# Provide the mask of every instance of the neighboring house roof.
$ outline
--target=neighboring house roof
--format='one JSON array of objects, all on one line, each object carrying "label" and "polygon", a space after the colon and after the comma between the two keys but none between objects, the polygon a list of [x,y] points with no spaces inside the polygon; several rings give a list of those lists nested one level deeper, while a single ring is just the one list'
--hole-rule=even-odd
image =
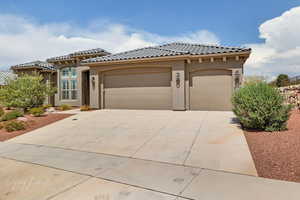
[{"label": "neighboring house roof", "polygon": [[47,62],[64,61],[67,60],[73,60],[73,58],[69,55],[65,55],[61,56],[54,57],[47,59]]},{"label": "neighboring house roof", "polygon": [[95,48],[97,49],[92,49],[88,50],[78,51],[71,53],[67,55],[54,57],[47,59],[47,62],[64,61],[67,60],[72,60],[76,58],[76,57],[83,56],[100,55],[109,55],[110,53],[101,48]]},{"label": "neighboring house roof", "polygon": [[300,76],[297,76],[290,78],[290,81],[296,81],[300,80]]},{"label": "neighboring house roof", "polygon": [[169,56],[188,55],[206,55],[215,54],[234,53],[245,52],[249,52],[252,50],[249,48],[227,47],[222,46],[204,45],[200,44],[180,43],[172,43],[158,46],[142,48],[133,50],[105,56],[87,59],[82,61],[82,63],[104,62],[109,61],[114,61],[134,59],[150,58],[159,57]]},{"label": "neighboring house roof", "polygon": [[47,62],[41,61],[32,61],[34,62],[30,62],[22,64],[15,65],[10,68],[13,69],[22,69],[31,68],[35,68],[47,71],[49,71],[47,70],[53,71],[57,69],[51,64]]},{"label": "neighboring house roof", "polygon": [[8,71],[0,71],[0,85],[6,85],[6,80],[11,79],[12,79],[16,78],[16,74],[13,73]]}]

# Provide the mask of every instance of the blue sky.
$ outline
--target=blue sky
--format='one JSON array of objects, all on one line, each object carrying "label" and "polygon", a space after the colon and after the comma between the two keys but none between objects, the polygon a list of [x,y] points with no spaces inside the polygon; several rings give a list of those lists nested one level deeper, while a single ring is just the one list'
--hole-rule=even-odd
[{"label": "blue sky", "polygon": [[[192,0],[188,1],[162,0],[129,0],[125,1],[101,0],[87,0],[83,1],[75,0],[53,0],[49,1],[33,0],[22,1],[18,0],[2,0],[0,6],[0,65],[6,68],[10,65],[28,61],[32,59],[44,59],[50,56],[54,56],[75,50],[98,47],[106,48],[112,52],[116,52],[149,45],[177,40],[191,42],[206,43],[234,46],[251,46],[255,52],[248,73],[252,74],[272,76],[285,72],[289,74],[297,73],[297,67],[300,63],[288,62],[290,66],[285,68],[279,66],[273,71],[266,66],[275,60],[269,60],[282,51],[281,47],[275,45],[273,40],[277,37],[276,32],[282,33],[279,40],[285,40],[291,32],[287,33],[282,27],[281,22],[276,18],[281,17],[288,22],[289,26],[284,28],[289,30],[299,26],[294,20],[300,11],[292,9],[300,5],[300,0],[212,0],[208,1]],[[1,41],[2,47],[8,44],[9,39],[19,42],[8,50],[8,55],[1,54]],[[290,50],[297,49],[300,44],[295,44],[293,47],[289,46]],[[283,14],[292,10],[292,14],[286,16]]]},{"label": "blue sky", "polygon": [[265,21],[279,15],[285,11],[300,4],[300,0],[211,0],[207,1],[195,0],[184,1],[174,0],[107,0],[53,0],[49,1],[33,0],[19,1],[21,0],[2,0],[0,6],[0,12],[33,17],[41,23],[50,22],[59,22],[63,21],[84,26],[94,20],[107,20],[116,23],[126,24],[131,27],[162,35],[176,35],[191,32],[200,29],[206,29],[212,31],[222,39],[222,43],[230,45],[240,45],[246,43],[250,43],[259,42],[258,31],[258,26]]}]

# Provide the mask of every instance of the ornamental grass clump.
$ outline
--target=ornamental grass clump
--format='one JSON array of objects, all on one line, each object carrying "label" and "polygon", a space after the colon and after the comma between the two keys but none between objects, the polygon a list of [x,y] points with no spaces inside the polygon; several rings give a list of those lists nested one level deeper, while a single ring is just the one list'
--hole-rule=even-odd
[{"label": "ornamental grass clump", "polygon": [[26,128],[25,123],[20,121],[10,121],[6,123],[5,123],[4,127],[7,132],[11,132],[21,130],[25,130]]},{"label": "ornamental grass clump", "polygon": [[70,110],[72,107],[70,105],[66,104],[63,104],[57,108],[58,110],[63,111]]},{"label": "ornamental grass clump", "polygon": [[84,105],[80,107],[80,111],[90,111],[91,109],[91,107],[87,105]]},{"label": "ornamental grass clump", "polygon": [[42,107],[45,111],[46,110],[52,107],[52,104],[45,104],[47,105],[43,105]]},{"label": "ornamental grass clump", "polygon": [[287,129],[287,122],[289,118],[292,107],[289,105],[284,104],[284,99],[280,93],[277,89],[263,82],[259,82],[257,83],[250,83],[239,89],[234,93],[232,99],[233,107],[233,111],[236,115],[240,122],[243,128],[250,129],[266,131],[281,131]]},{"label": "ornamental grass clump", "polygon": [[31,112],[29,113],[35,117],[39,117],[42,116],[45,112],[44,108],[42,107],[39,107],[35,108],[31,108],[29,112]]},{"label": "ornamental grass clump", "polygon": [[24,116],[23,112],[22,112],[18,110],[15,110],[8,112],[4,114],[1,118],[1,121],[7,121],[11,120],[16,119],[19,117],[23,117]]}]

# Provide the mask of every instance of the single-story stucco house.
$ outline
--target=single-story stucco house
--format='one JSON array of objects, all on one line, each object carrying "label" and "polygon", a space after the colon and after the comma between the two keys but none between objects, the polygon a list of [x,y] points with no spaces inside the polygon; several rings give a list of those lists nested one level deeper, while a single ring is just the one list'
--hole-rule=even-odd
[{"label": "single-story stucco house", "polygon": [[24,73],[34,70],[42,74],[59,89],[57,93],[49,102],[55,105],[68,104],[74,106],[89,105],[93,108],[102,109],[159,109],[182,110],[231,110],[231,96],[234,90],[240,86],[242,82],[243,72],[243,65],[251,53],[251,49],[245,48],[228,47],[185,43],[171,43],[164,45],[142,48],[115,54],[111,54],[103,49],[95,49],[84,51],[75,52],[68,55],[51,58],[44,62],[30,66],[26,64],[11,66],[15,73]]}]

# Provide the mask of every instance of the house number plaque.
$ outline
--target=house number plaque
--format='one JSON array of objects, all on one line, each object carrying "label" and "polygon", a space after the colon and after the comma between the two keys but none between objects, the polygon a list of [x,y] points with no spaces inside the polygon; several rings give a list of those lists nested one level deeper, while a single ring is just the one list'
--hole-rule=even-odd
[{"label": "house number plaque", "polygon": [[176,87],[179,88],[180,88],[180,74],[178,71],[176,74]]}]

